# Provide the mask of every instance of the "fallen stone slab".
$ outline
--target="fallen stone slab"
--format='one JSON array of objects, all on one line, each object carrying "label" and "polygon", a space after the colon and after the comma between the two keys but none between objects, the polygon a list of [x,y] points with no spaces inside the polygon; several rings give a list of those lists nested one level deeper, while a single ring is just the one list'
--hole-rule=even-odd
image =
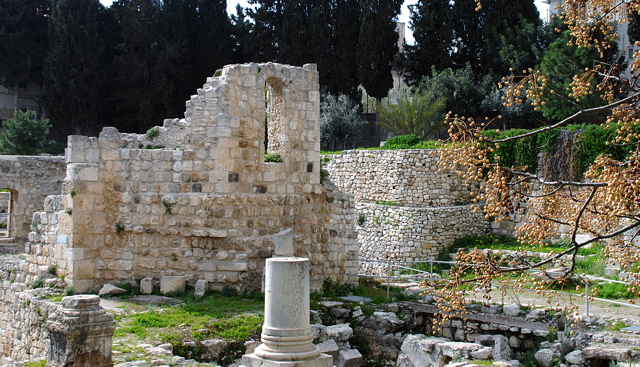
[{"label": "fallen stone slab", "polygon": [[107,283],[100,289],[99,294],[100,297],[107,297],[115,295],[123,294],[127,294],[127,290],[115,286]]},{"label": "fallen stone slab", "polygon": [[353,329],[348,324],[340,324],[328,326],[326,328],[326,334],[328,338],[333,339],[337,342],[347,342],[353,335]]},{"label": "fallen stone slab", "polygon": [[338,357],[337,363],[334,365],[337,367],[358,367],[362,365],[362,355],[358,350],[354,349],[347,349],[345,350],[340,350]]}]

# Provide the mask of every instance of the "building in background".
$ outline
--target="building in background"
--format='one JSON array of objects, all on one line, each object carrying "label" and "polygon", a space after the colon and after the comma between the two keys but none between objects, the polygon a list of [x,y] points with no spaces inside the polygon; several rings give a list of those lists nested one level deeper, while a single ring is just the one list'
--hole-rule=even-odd
[{"label": "building in background", "polygon": [[7,87],[0,84],[0,121],[12,118],[16,110],[35,110],[37,118],[42,117],[42,110],[41,87],[38,83],[20,83],[16,92],[15,87]]}]

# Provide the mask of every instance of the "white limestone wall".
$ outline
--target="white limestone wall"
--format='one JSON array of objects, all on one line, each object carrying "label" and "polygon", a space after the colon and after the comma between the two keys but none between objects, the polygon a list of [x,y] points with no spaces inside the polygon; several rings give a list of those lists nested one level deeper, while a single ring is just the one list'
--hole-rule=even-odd
[{"label": "white limestone wall", "polygon": [[[474,212],[471,204],[470,189],[455,171],[444,170],[439,163],[439,156],[436,150],[407,150],[345,151],[341,154],[326,157],[325,169],[329,172],[330,179],[340,190],[355,195],[355,218],[358,228],[359,257],[364,260],[387,261],[411,261],[435,259],[440,252],[458,238],[470,235],[484,235],[490,233],[491,225],[481,212]],[[386,275],[387,268],[385,264],[361,262],[360,271],[369,274]]]},{"label": "white limestone wall", "polygon": [[[403,207],[362,203],[357,203],[356,208],[357,216],[362,224],[358,226],[359,254],[361,259],[366,259],[382,261],[417,261],[437,258],[439,252],[458,238],[470,235],[481,235],[488,234],[490,230],[490,222],[484,219],[482,213],[474,213],[471,205],[431,208],[419,208]],[[365,263],[361,265],[360,270],[368,274],[387,275],[387,265],[377,262]]]}]

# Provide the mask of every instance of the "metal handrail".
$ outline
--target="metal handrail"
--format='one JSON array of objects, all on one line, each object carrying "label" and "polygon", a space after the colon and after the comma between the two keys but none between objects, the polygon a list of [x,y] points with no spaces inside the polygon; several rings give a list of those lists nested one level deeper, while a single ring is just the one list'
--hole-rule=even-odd
[{"label": "metal handrail", "polygon": [[[362,274],[355,274],[355,276],[370,278],[374,278],[387,279],[387,292],[386,296],[388,301],[390,296],[390,283],[391,279],[404,279],[425,276],[422,274],[433,274],[433,263],[450,264],[458,264],[452,261],[428,260],[398,261],[384,260],[376,260],[349,258],[346,260],[368,263],[379,263],[387,265],[387,275],[385,276]],[[631,283],[623,281],[587,275],[578,275],[577,278],[581,279],[585,287],[585,312],[587,317],[590,314],[589,303],[590,298],[600,301],[619,305],[640,308],[640,305],[633,304],[628,302],[622,302],[589,296],[589,280],[595,280],[630,285]],[[431,271],[429,272],[400,265],[398,264],[411,264],[414,263],[431,263]],[[418,274],[412,274],[391,276],[391,270],[393,267],[400,269],[405,269],[420,273]],[[562,294],[572,296],[577,296],[576,294],[565,292],[542,290],[541,291],[547,293],[553,292],[557,294]],[[562,274],[562,271],[546,271],[547,274]],[[538,272],[541,270],[531,269],[527,272]],[[477,264],[462,264],[470,266],[477,266]],[[506,287],[510,289],[517,289],[513,287]],[[539,290],[527,289],[525,290],[536,291]],[[448,281],[446,278],[441,280]]]}]

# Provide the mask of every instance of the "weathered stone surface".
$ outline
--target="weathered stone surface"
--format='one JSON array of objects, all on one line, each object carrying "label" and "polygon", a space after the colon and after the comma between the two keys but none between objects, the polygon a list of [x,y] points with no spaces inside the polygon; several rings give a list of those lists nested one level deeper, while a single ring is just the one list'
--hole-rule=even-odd
[{"label": "weathered stone surface", "polygon": [[338,359],[338,353],[340,349],[334,339],[330,339],[328,340],[316,345],[320,352],[326,354],[331,355],[335,361],[339,360]]},{"label": "weathered stone surface", "polygon": [[66,174],[66,166],[64,157],[26,156],[6,156],[0,155],[0,187],[4,189],[10,189],[10,194],[13,198],[10,212],[13,216],[11,226],[13,230],[6,234],[13,239],[23,248],[31,228],[32,223],[39,225],[44,221],[48,223],[48,217],[39,215],[34,219],[34,212],[39,212],[47,207],[65,210],[61,200],[51,200],[46,196],[60,194],[62,181]]},{"label": "weathered stone surface", "polygon": [[364,321],[363,324],[365,327],[375,329],[377,333],[381,334],[385,334],[389,333],[394,332],[403,325],[403,322],[399,319],[395,313],[391,312],[383,312],[375,311],[372,316]]},{"label": "weathered stone surface", "polygon": [[327,337],[336,341],[337,342],[345,342],[349,340],[353,335],[353,330],[348,323],[343,324],[339,324],[335,325],[327,326],[325,330]]},{"label": "weathered stone surface", "polygon": [[473,351],[470,352],[470,356],[474,359],[481,360],[486,360],[491,358],[493,353],[493,348],[491,347],[485,347],[477,350]]},{"label": "weathered stone surface", "polygon": [[202,345],[203,351],[200,358],[205,361],[212,361],[217,360],[226,352],[227,344],[224,340],[220,339],[209,339],[207,340],[203,340],[199,343]]},{"label": "weathered stone surface", "polygon": [[502,313],[509,316],[513,316],[516,317],[524,315],[524,311],[521,309],[520,305],[514,304],[503,305]]},{"label": "weathered stone surface", "polygon": [[406,354],[402,353],[398,356],[398,358],[396,362],[396,367],[415,367],[408,356]]},{"label": "weathered stone surface", "polygon": [[584,355],[583,355],[582,351],[578,350],[569,353],[564,357],[565,361],[570,364],[575,365],[580,365],[584,363],[585,361]]},{"label": "weathered stone surface", "polygon": [[182,276],[164,276],[160,278],[160,293],[164,295],[167,294],[184,292],[186,288],[186,279]]},{"label": "weathered stone surface", "polygon": [[407,335],[401,347],[402,352],[405,354],[414,366],[423,366],[427,367],[434,366],[434,363],[437,363],[437,356],[434,360],[433,354],[435,346],[439,343],[447,342],[448,340],[444,338],[430,337],[425,337],[425,335],[419,334]]},{"label": "weathered stone surface", "polygon": [[335,366],[338,367],[358,367],[362,365],[362,356],[360,352],[356,349],[347,349],[345,350],[340,350],[338,356],[337,362]]},{"label": "weathered stone surface", "polygon": [[511,349],[509,345],[509,340],[505,336],[501,335],[481,335],[476,339],[475,343],[485,346],[489,346],[493,348],[492,356],[494,360],[511,360]]},{"label": "weathered stone surface", "polygon": [[199,279],[201,280],[196,281],[195,288],[195,294],[194,292],[195,297],[202,298],[205,294],[208,287],[208,281],[204,279]]},{"label": "weathered stone surface", "polygon": [[123,294],[128,293],[125,289],[117,287],[113,285],[109,284],[105,284],[100,290],[99,292],[99,296],[109,296]]},{"label": "weathered stone surface", "polygon": [[[212,77],[187,101],[184,118],[167,120],[150,130],[153,134],[125,134],[112,127],[105,127],[98,137],[69,136],[65,158],[0,158],[0,187],[14,189],[18,183],[9,182],[11,174],[24,168],[29,172],[15,179],[41,190],[21,217],[22,232],[29,235],[28,262],[38,266],[56,265],[59,273],[76,292],[94,292],[108,281],[114,284],[146,277],[179,276],[209,280],[212,290],[232,286],[241,291],[259,291],[263,263],[274,251],[273,234],[288,229],[295,234],[295,242],[287,252],[299,251],[310,256],[312,289],[317,289],[327,277],[343,282],[353,282],[358,271],[358,246],[355,227],[353,196],[340,191],[328,181],[320,184],[319,75],[314,68],[265,63],[224,66],[219,76]],[[264,163],[264,150],[281,155],[282,163]],[[56,189],[50,191],[42,186],[51,179],[56,171],[64,174],[55,179]],[[270,121],[265,132],[265,85],[269,93],[268,114]],[[20,186],[20,198],[28,198],[27,189]],[[60,169],[46,169],[46,162],[58,164]],[[32,213],[44,207],[45,211]]]},{"label": "weathered stone surface", "polygon": [[63,298],[63,308],[49,317],[47,321],[47,328],[52,341],[49,346],[48,365],[57,367],[68,366],[70,362],[75,365],[103,367],[111,367],[111,340],[115,326],[113,316],[100,307],[100,297],[95,295],[78,295]]},{"label": "weathered stone surface", "polygon": [[153,278],[149,277],[147,277],[140,280],[140,293],[143,294],[148,295],[152,293],[153,293]]},{"label": "weathered stone surface", "polygon": [[[457,173],[445,170],[440,172],[439,156],[431,150],[412,150],[344,151],[338,155],[329,156],[330,160],[325,167],[330,174],[331,181],[342,191],[355,195],[355,209],[361,224],[357,227],[361,259],[385,261],[411,261],[419,259],[436,258],[438,253],[458,238],[468,235],[476,235],[490,232],[490,224],[481,213],[474,213],[467,204],[472,203],[471,190]],[[361,265],[361,272],[386,276],[387,266],[383,263],[367,263]],[[381,205],[380,202],[392,202],[400,205]]]},{"label": "weathered stone surface", "polygon": [[594,358],[605,359],[619,361],[624,361],[629,359],[631,348],[625,347],[624,346],[618,347],[612,347],[605,345],[603,346],[597,345],[587,347],[582,350],[583,355],[585,359]]},{"label": "weathered stone surface", "polygon": [[559,361],[560,355],[561,354],[556,351],[551,349],[540,349],[535,353],[535,357],[536,359],[542,366],[547,367],[551,366],[554,362],[555,361]]}]

